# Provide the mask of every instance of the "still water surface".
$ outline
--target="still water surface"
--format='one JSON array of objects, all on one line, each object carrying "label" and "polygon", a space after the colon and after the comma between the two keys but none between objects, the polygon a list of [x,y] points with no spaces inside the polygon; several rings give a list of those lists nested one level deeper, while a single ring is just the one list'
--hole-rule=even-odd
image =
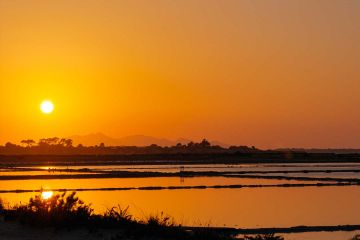
[{"label": "still water surface", "polygon": [[[102,212],[111,207],[119,204],[124,207],[129,206],[132,214],[138,218],[144,218],[152,214],[163,212],[175,218],[177,222],[185,225],[202,226],[206,225],[245,228],[272,227],[288,227],[302,225],[335,225],[360,224],[360,186],[332,186],[330,187],[277,187],[222,189],[151,190],[103,191],[86,191],[78,192],[79,197],[87,203],[91,203],[96,212]],[[0,180],[0,190],[12,190],[61,189],[68,188],[72,189],[165,186],[196,186],[229,185],[240,184],[244,185],[253,184],[268,185],[290,183],[317,183],[309,181],[303,182],[291,180],[253,179],[226,177],[196,177],[190,178],[168,177],[153,177],[149,178],[116,178],[94,179],[63,179],[41,180]],[[252,164],[248,165],[198,165],[184,166],[187,171],[264,171],[263,175],[271,175],[266,171],[293,170],[297,171],[308,170],[355,170],[360,169],[360,164]],[[143,171],[166,172],[179,172],[181,166],[157,165],[139,166],[87,166],[55,167],[58,169],[63,168],[80,169],[87,168],[91,170],[110,171]],[[334,176],[342,178],[360,178],[359,173],[339,172],[341,173],[301,173],[275,174],[277,175],[319,177],[317,176]],[[25,202],[36,193],[4,193],[0,195],[3,200],[11,205],[21,202]],[[4,168],[0,175],[43,175],[54,173],[47,171],[50,166],[42,166],[29,171],[13,171]],[[286,238],[296,240],[325,239],[329,236],[325,233],[304,233],[302,234],[288,234]],[[336,232],[331,239],[347,239],[352,236],[353,232]],[[58,172],[55,174],[68,174]]]},{"label": "still water surface", "polygon": [[[100,191],[78,192],[79,197],[87,202],[91,202],[94,208],[99,212],[118,204],[125,207],[130,206],[131,212],[137,217],[142,218],[155,213],[163,212],[169,214],[182,223],[188,225],[209,224],[215,226],[224,226],[250,228],[261,227],[288,227],[300,225],[334,225],[359,224],[360,208],[359,202],[360,196],[360,189],[357,185],[347,187],[328,187],[280,188],[227,189],[181,190],[159,190],[145,191],[141,190],[119,191]],[[31,197],[34,193],[8,193],[0,195],[4,200],[11,203],[24,202]]]}]

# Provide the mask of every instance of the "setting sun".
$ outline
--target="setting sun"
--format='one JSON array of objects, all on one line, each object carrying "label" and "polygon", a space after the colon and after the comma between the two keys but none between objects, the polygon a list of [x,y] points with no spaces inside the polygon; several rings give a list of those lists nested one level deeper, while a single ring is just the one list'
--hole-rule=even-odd
[{"label": "setting sun", "polygon": [[41,103],[40,107],[41,111],[45,114],[49,114],[53,112],[54,108],[54,104],[50,101],[49,100],[45,100]]}]

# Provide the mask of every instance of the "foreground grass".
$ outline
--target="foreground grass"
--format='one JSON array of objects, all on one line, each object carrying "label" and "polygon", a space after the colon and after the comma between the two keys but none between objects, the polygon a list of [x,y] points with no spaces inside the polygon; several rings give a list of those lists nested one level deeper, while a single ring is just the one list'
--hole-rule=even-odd
[{"label": "foreground grass", "polygon": [[[42,198],[40,194],[30,199],[28,204],[17,205],[10,208],[6,208],[0,202],[0,213],[4,218],[5,221],[14,221],[34,227],[52,227],[58,229],[65,229],[69,230],[83,228],[93,231],[97,229],[118,229],[118,233],[111,240],[134,239],[183,240],[187,239],[192,240],[228,240],[236,238],[236,233],[231,231],[208,228],[193,228],[190,230],[176,223],[173,218],[163,214],[152,215],[143,220],[137,220],[129,213],[128,208],[122,208],[119,206],[109,209],[102,214],[95,214],[90,204],[86,204],[77,197],[75,192],[68,194],[64,193],[55,195],[47,199]],[[248,240],[282,240],[282,237],[269,234],[268,235],[246,236],[241,239]]]}]

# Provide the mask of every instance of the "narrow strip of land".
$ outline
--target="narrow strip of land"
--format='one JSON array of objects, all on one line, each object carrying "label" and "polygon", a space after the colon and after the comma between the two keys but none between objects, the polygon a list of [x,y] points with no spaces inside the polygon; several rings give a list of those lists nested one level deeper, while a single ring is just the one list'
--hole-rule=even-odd
[{"label": "narrow strip of land", "polygon": [[268,175],[260,174],[262,175],[248,174],[239,174],[231,172],[216,172],[212,171],[208,172],[190,172],[186,171],[169,173],[170,172],[146,172],[124,171],[119,171],[117,172],[100,173],[96,174],[92,173],[76,174],[53,174],[31,175],[0,175],[0,180],[29,180],[44,179],[42,180],[51,179],[90,179],[113,178],[138,178],[161,177],[180,177],[184,178],[191,177],[217,177],[259,179],[291,180],[304,181],[331,182],[338,182],[347,183],[360,184],[360,178],[346,178],[324,177],[298,177],[294,176],[274,175]]},{"label": "narrow strip of land", "polygon": [[[31,171],[42,172],[71,172],[71,173],[75,172],[84,173],[84,172],[89,173],[101,173],[136,172],[150,172],[148,171],[138,171],[142,169],[144,170],[148,170],[152,168],[125,168],[122,170],[103,170],[87,168],[74,169],[70,168],[39,168],[17,167],[10,168],[6,167],[0,167],[1,172],[27,172]],[[360,169],[302,169],[300,170],[273,170],[263,171],[265,170],[256,171],[252,170],[248,171],[215,171],[217,170],[211,171],[173,171],[176,172],[216,172],[226,174],[275,174],[279,173],[283,174],[300,173],[308,174],[306,173],[360,173]],[[154,172],[166,173],[165,169],[176,169],[175,168],[163,168],[165,171],[161,171],[160,168],[154,168],[159,171],[151,171]],[[213,169],[218,167],[200,167],[206,169]],[[189,167],[192,169],[194,167]],[[228,169],[227,167],[223,169]],[[132,169],[132,171],[129,170]]]},{"label": "narrow strip of land", "polygon": [[[46,189],[46,191],[64,192],[69,191],[83,192],[84,191],[117,191],[140,190],[172,190],[195,189],[229,189],[252,188],[271,188],[278,187],[282,188],[295,187],[318,187],[341,186],[351,186],[355,184],[351,183],[315,183],[313,184],[271,184],[267,185],[259,184],[234,185],[214,185],[208,186],[204,185],[188,186],[156,186],[134,187],[124,187],[102,188],[60,188]],[[37,189],[15,189],[13,190],[0,190],[0,193],[27,193],[40,192],[45,190]]]},{"label": "narrow strip of land", "polygon": [[[279,228],[237,228],[215,227],[209,227],[208,229],[212,230],[219,233],[223,233],[235,235],[241,235],[262,234],[272,234],[270,233],[279,234],[293,233],[316,232],[324,232],[347,231],[353,231],[360,230],[360,225],[336,225],[334,226],[299,226]],[[184,229],[191,231],[204,229],[202,227],[184,227]]]},{"label": "narrow strip of land", "polygon": [[238,152],[224,153],[196,153],[192,152],[176,153],[149,153],[127,154],[104,154],[100,153],[96,154],[83,154],[77,153],[55,155],[57,154],[26,154],[26,152],[22,154],[0,154],[0,162],[2,166],[39,166],[50,165],[54,166],[105,165],[154,165],[203,164],[272,164],[277,163],[281,164],[308,163],[314,164],[319,163],[360,163],[360,154],[345,154],[325,153],[321,154],[317,153],[312,154],[303,152],[284,152],[262,151],[261,152],[245,153]]}]

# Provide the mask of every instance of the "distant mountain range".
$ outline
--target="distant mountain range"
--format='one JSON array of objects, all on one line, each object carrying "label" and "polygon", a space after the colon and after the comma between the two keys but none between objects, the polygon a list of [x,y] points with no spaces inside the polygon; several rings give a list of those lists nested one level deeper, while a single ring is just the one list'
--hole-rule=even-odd
[{"label": "distant mountain range", "polygon": [[[118,138],[113,138],[101,133],[94,133],[96,134],[80,135],[75,135],[70,137],[74,142],[75,146],[79,144],[86,146],[94,146],[103,143],[107,146],[148,146],[154,144],[161,146],[173,146],[177,144],[177,143],[186,144],[194,140],[182,138],[175,140],[171,140],[164,138],[158,138],[150,136],[140,135],[134,135]],[[216,141],[208,141],[213,145],[218,145],[224,147],[228,147],[230,145]]]}]

